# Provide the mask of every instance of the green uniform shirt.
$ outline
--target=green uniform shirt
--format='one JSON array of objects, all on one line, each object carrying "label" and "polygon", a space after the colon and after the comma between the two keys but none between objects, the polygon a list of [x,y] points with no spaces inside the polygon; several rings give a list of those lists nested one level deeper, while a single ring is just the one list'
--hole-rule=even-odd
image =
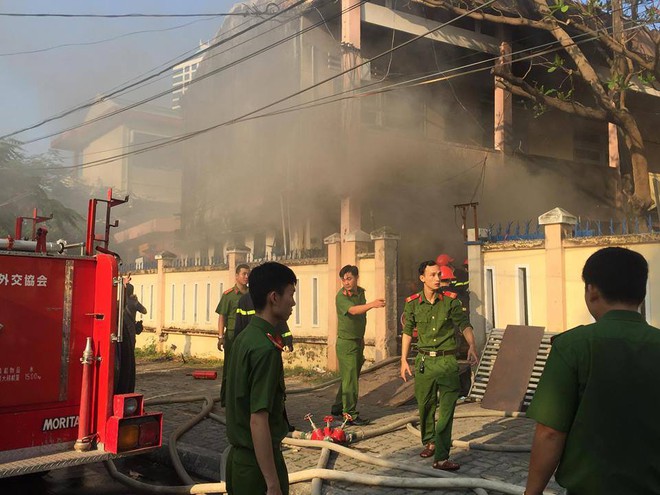
[{"label": "green uniform shirt", "polygon": [[556,337],[535,395],[526,415],[542,424],[568,434],[561,461],[555,476],[558,483],[567,489],[570,494],[593,495],[624,494],[628,495],[660,493],[660,422],[658,418],[660,401],[660,330],[647,324],[638,312],[613,310],[608,312],[595,323],[570,330]]},{"label": "green uniform shirt", "polygon": [[225,324],[228,332],[233,332],[235,328],[236,315],[238,306],[238,302],[244,294],[239,289],[236,284],[234,287],[224,292],[219,303],[218,304],[215,311],[216,313],[225,317]]},{"label": "green uniform shirt", "polygon": [[338,337],[345,339],[360,339],[364,337],[366,326],[366,313],[355,315],[349,314],[348,310],[353,306],[366,304],[366,298],[364,289],[358,286],[354,293],[349,292],[344,289],[339,290],[336,296],[336,306],[338,322]]},{"label": "green uniform shirt", "polygon": [[427,299],[422,291],[407,298],[404,308],[405,324],[403,331],[406,335],[412,336],[415,326],[418,331],[418,349],[429,351],[448,350],[456,349],[457,345],[454,333],[454,325],[458,326],[461,332],[466,328],[471,326],[467,314],[463,311],[461,302],[453,295],[438,293],[432,305]]},{"label": "green uniform shirt", "polygon": [[269,413],[269,427],[274,445],[279,445],[288,432],[288,427],[284,415],[285,387],[281,352],[266,334],[274,335],[274,327],[258,316],[253,316],[248,325],[236,338],[232,347],[232,356],[229,362],[226,396],[227,435],[231,446],[254,450],[250,426],[250,415],[264,410]]}]

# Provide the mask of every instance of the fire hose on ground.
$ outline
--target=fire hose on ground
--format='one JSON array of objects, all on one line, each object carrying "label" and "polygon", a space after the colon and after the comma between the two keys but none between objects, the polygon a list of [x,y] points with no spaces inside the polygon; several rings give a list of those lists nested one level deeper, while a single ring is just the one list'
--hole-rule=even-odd
[{"label": "fire hose on ground", "polygon": [[[487,495],[486,489],[508,494],[522,494],[525,488],[516,485],[479,478],[463,478],[447,472],[411,465],[405,465],[365,454],[331,442],[308,440],[297,438],[285,438],[283,443],[288,445],[323,449],[316,468],[288,474],[290,484],[312,480],[312,495],[320,494],[323,480],[341,481],[372,486],[383,486],[407,488],[470,488],[479,495]],[[119,472],[112,461],[105,462],[108,471],[113,478],[137,490],[150,493],[167,494],[226,493],[226,486],[224,482],[195,484],[181,463],[176,446],[177,439],[207,416],[225,425],[224,417],[210,412],[218,398],[200,395],[175,397],[159,400],[146,401],[150,405],[185,403],[203,400],[204,404],[200,412],[174,431],[169,438],[169,452],[177,474],[186,485],[182,486],[157,486],[135,480]],[[325,469],[331,451],[371,464],[389,468],[423,474],[427,478],[407,478],[361,474]],[[368,439],[394,431],[404,426],[411,432],[419,431],[412,424],[418,422],[418,414],[413,414],[400,419],[388,425],[367,431],[359,430],[355,436],[353,442]],[[469,442],[453,441],[454,446],[464,448],[510,452],[529,451],[529,446],[494,445]],[[454,418],[485,417],[525,417],[524,413],[500,411],[476,411],[455,414]],[[335,379],[315,386],[288,390],[288,394],[305,393],[324,388],[340,381]],[[363,374],[379,369],[400,359],[396,357],[379,363],[365,370]],[[221,472],[223,476],[228,449],[223,452]],[[517,449],[509,450],[512,446]]]}]

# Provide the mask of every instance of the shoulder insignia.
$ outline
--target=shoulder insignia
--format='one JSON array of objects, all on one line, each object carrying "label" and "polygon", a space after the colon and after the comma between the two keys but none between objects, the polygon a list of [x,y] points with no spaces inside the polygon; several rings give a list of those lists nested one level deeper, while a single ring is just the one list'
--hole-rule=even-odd
[{"label": "shoulder insignia", "polygon": [[459,296],[454,292],[448,291],[444,291],[443,294],[453,299],[455,299]]},{"label": "shoulder insignia", "polygon": [[420,298],[420,293],[415,293],[417,294],[414,294],[405,299],[406,304],[407,303],[415,300],[416,299]]},{"label": "shoulder insignia", "polygon": [[228,289],[223,292],[223,295],[226,295],[230,293],[235,289],[233,287]]},{"label": "shoulder insignia", "polygon": [[266,334],[267,337],[275,347],[277,349],[281,352],[283,351],[283,343],[282,338],[279,334],[274,337],[269,333]]}]

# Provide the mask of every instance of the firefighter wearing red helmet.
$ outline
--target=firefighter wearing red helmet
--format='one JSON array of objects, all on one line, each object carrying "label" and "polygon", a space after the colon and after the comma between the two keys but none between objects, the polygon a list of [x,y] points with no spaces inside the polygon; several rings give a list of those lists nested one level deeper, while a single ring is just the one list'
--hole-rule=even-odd
[{"label": "firefighter wearing red helmet", "polygon": [[[470,363],[474,364],[478,361],[473,331],[467,315],[455,293],[446,290],[454,276],[453,269],[448,266],[439,266],[433,259],[421,263],[419,267],[419,277],[423,285],[423,289],[407,298],[404,309],[405,321],[402,340],[401,376],[404,381],[412,374],[407,358],[412,339],[413,329],[417,326],[418,336],[418,354],[415,360],[415,396],[418,404],[420,419],[420,427],[424,449],[419,455],[424,458],[434,457],[433,468],[451,471],[459,470],[460,465],[449,460],[454,411],[460,388],[459,369],[456,357],[457,344],[454,332],[454,325],[462,332],[469,346],[467,355]],[[439,420],[435,422],[435,413],[438,406],[440,407]]]},{"label": "firefighter wearing red helmet", "polygon": [[454,258],[453,258],[447,254],[441,253],[443,254],[438,255],[435,262],[439,266],[449,266],[454,260]]}]

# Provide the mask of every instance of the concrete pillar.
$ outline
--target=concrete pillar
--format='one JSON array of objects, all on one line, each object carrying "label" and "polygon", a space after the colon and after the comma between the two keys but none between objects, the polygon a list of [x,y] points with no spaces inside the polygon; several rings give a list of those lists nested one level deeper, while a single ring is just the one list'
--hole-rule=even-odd
[{"label": "concrete pillar", "polygon": [[155,317],[156,323],[157,350],[161,353],[164,349],[163,344],[166,338],[162,332],[165,326],[166,298],[166,275],[165,268],[170,267],[172,262],[177,256],[170,252],[164,251],[154,256],[157,261],[156,299],[156,313]]},{"label": "concrete pillar", "polygon": [[381,361],[396,354],[397,348],[396,342],[398,321],[397,314],[397,297],[398,241],[401,238],[386,226],[371,233],[371,238],[374,242],[375,258],[375,291],[374,298],[384,298],[386,302],[385,308],[372,311],[376,323],[375,330],[375,362]]},{"label": "concrete pillar", "polygon": [[[504,89],[499,82],[500,78],[495,77],[494,103],[494,149],[507,153],[511,151],[512,135],[512,121],[513,117],[512,94]],[[509,39],[502,26],[500,26],[500,56],[496,64],[496,68],[503,67],[507,70],[510,70],[510,66],[504,65],[511,60],[511,44]]]},{"label": "concrete pillar", "polygon": [[327,326],[328,330],[327,343],[327,369],[335,372],[338,368],[336,352],[337,330],[337,319],[335,299],[337,293],[341,287],[339,276],[339,272],[342,266],[341,261],[341,237],[339,232],[325,238],[323,242],[327,245],[328,253],[328,262],[327,266],[328,272],[328,291],[327,296],[328,306],[328,319]]},{"label": "concrete pillar", "polygon": [[360,7],[353,8],[349,11],[348,9],[356,6],[359,2],[359,0],[342,0],[341,4],[342,12],[342,44],[349,44],[355,48],[360,49],[361,41],[361,11]]},{"label": "concrete pillar", "polygon": [[341,198],[341,212],[340,216],[341,224],[341,260],[342,266],[350,264],[357,265],[357,255],[361,248],[367,243],[371,242],[371,237],[365,232],[361,230],[361,202],[354,196]]},{"label": "concrete pillar", "polygon": [[[236,267],[240,264],[247,263],[248,255],[251,251],[247,246],[241,245],[232,245],[227,247],[227,252],[228,268],[230,276],[233,276],[235,273]],[[231,278],[233,281],[233,277]]]},{"label": "concrete pillar", "polygon": [[[469,278],[470,321],[473,328],[478,353],[480,354],[485,346],[487,333],[486,294],[484,275],[484,259],[481,241],[477,238],[474,228],[467,230],[467,247]],[[486,229],[478,229],[482,235],[478,238],[486,237]]]},{"label": "concrete pillar", "polygon": [[547,307],[547,317],[546,332],[561,332],[565,330],[567,325],[566,310],[566,296],[565,263],[563,240],[577,223],[577,217],[558,207],[541,215],[538,220],[539,224],[544,226],[545,238],[546,277]]},{"label": "concrete pillar", "polygon": [[615,169],[619,169],[620,165],[619,143],[618,136],[618,132],[616,124],[608,123],[608,134],[609,156],[609,167]]}]

